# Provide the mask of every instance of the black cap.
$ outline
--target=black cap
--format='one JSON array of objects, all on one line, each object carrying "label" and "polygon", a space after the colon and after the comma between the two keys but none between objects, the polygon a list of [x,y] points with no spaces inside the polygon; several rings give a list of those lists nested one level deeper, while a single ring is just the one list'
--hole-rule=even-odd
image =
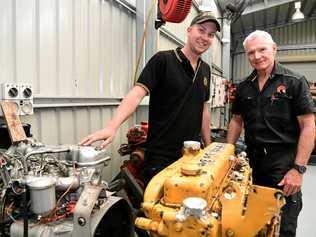
[{"label": "black cap", "polygon": [[200,24],[209,21],[214,22],[217,28],[217,32],[218,30],[220,33],[221,28],[219,23],[215,16],[212,12],[208,11],[204,12],[202,12],[195,16],[191,22],[190,26],[194,25],[195,24]]}]

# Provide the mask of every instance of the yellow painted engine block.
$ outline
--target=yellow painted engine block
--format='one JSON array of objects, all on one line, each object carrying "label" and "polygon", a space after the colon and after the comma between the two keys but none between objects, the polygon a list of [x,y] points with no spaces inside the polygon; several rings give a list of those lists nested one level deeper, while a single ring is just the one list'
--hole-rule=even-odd
[{"label": "yellow painted engine block", "polygon": [[200,149],[194,142],[184,147],[183,157],[160,172],[150,182],[145,191],[142,207],[146,217],[138,217],[135,222],[138,227],[149,231],[151,236],[188,237],[243,237],[266,236],[278,236],[280,217],[280,210],[284,203],[284,199],[280,190],[267,187],[252,185],[251,170],[245,153],[234,156],[234,145],[222,143],[213,143],[204,149]]}]

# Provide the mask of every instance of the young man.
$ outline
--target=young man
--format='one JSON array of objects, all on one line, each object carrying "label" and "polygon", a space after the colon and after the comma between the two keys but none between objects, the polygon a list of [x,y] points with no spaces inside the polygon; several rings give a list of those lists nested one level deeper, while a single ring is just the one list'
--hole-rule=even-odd
[{"label": "young man", "polygon": [[314,146],[315,135],[314,106],[305,77],[290,70],[275,61],[277,47],[270,34],[264,31],[254,31],[244,41],[244,48],[250,63],[254,70],[245,80],[238,85],[236,98],[232,108],[233,117],[230,121],[227,142],[234,144],[240,135],[242,128],[245,128],[245,140],[247,147],[247,152],[253,172],[253,183],[260,185],[283,189],[286,200],[286,204],[282,209],[280,237],[295,237],[298,216],[302,207],[301,188],[306,165]]},{"label": "young man", "polygon": [[181,157],[181,151],[184,140],[199,140],[200,134],[206,146],[210,143],[210,133],[209,129],[210,121],[210,117],[207,104],[210,94],[210,66],[199,57],[211,46],[216,31],[220,31],[220,24],[211,12],[205,12],[195,16],[187,30],[187,41],[184,47],[173,50],[159,52],[152,57],[146,65],[141,74],[136,84],[123,100],[115,115],[105,128],[86,137],[79,143],[82,145],[89,145],[94,142],[100,140],[105,140],[100,147],[104,147],[112,142],[118,128],[135,110],[145,95],[150,94],[149,109],[149,127],[145,157],[145,166],[143,170],[145,182],[149,181],[151,177],[164,168]]}]

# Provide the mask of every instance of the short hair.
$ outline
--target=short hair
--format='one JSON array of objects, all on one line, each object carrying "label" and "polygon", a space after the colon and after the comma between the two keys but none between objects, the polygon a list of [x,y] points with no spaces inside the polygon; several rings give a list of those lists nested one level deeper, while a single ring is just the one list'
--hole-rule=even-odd
[{"label": "short hair", "polygon": [[268,32],[260,30],[257,30],[253,32],[248,35],[243,42],[243,47],[245,48],[247,41],[260,37],[264,38],[265,39],[270,43],[275,43],[272,37]]}]

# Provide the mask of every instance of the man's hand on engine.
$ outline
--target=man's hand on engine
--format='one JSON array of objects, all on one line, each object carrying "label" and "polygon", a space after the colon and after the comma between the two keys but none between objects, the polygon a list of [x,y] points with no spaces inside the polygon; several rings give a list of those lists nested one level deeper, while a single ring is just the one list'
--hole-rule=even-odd
[{"label": "man's hand on engine", "polygon": [[117,130],[107,127],[103,129],[93,133],[87,136],[80,141],[80,145],[86,146],[90,145],[95,142],[100,140],[104,140],[104,142],[99,146],[103,149],[104,148],[113,141]]},{"label": "man's hand on engine", "polygon": [[289,196],[294,194],[300,190],[303,182],[303,175],[298,172],[298,171],[294,169],[290,169],[286,174],[278,185],[279,186],[284,186],[283,188],[283,192],[285,196]]}]

